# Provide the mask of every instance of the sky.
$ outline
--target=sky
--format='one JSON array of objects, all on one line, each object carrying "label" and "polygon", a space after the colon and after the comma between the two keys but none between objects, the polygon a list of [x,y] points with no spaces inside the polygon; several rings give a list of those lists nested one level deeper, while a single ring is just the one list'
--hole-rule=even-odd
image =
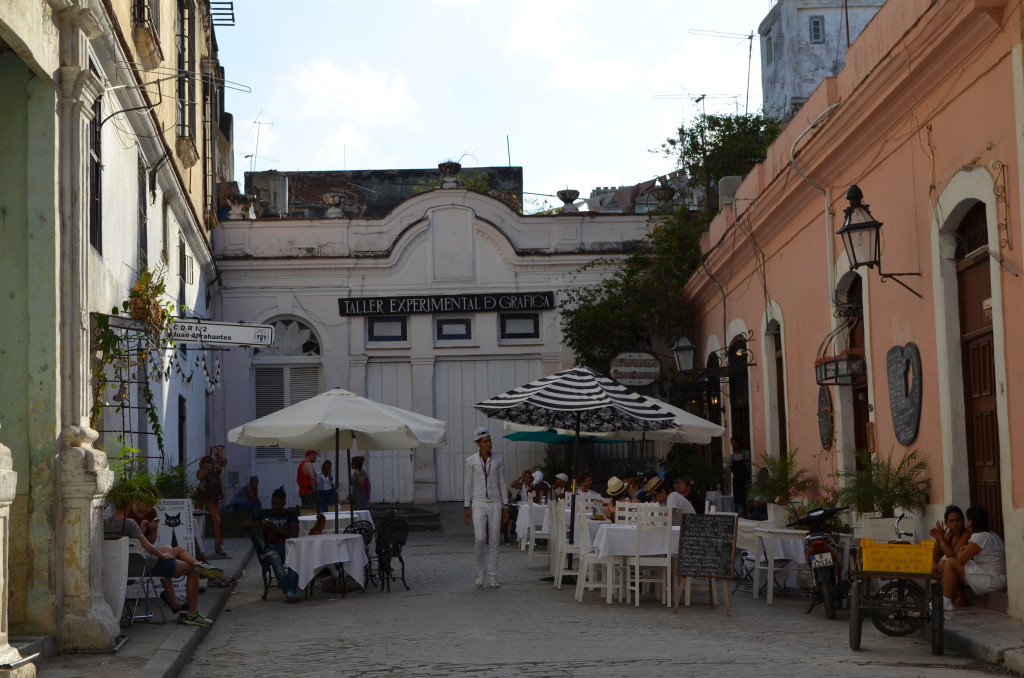
[{"label": "sky", "polygon": [[[225,108],[234,116],[235,174],[241,188],[245,170],[425,169],[452,158],[466,167],[523,166],[527,213],[561,188],[577,189],[586,198],[595,187],[635,184],[675,170],[674,160],[652,151],[695,114],[756,112],[762,108],[757,27],[770,9],[772,0],[649,0],[643,4],[600,0],[332,0],[234,0],[235,26],[217,26],[219,57],[229,84]],[[746,37],[754,32],[752,60]]]}]

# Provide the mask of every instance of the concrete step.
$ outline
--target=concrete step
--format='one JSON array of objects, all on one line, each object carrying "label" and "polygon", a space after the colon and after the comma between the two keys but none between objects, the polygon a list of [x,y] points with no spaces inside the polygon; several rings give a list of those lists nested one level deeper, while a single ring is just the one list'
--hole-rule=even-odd
[{"label": "concrete step", "polygon": [[396,511],[398,515],[409,523],[410,531],[422,532],[427,531],[441,531],[441,523],[440,514],[436,506],[431,505],[391,504],[371,504],[370,509],[374,522],[378,524],[385,514],[392,510]]},{"label": "concrete step", "polygon": [[9,643],[11,646],[18,650],[22,657],[26,658],[38,653],[38,656],[33,659],[32,663],[37,666],[47,659],[57,655],[55,643],[52,636],[47,635],[43,636],[34,636],[14,637],[10,638]]}]

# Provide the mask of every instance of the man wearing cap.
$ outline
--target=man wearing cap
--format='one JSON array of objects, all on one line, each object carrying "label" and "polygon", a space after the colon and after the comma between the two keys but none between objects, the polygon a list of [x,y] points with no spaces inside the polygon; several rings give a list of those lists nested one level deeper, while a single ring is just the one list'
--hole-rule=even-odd
[{"label": "man wearing cap", "polygon": [[467,525],[472,523],[474,530],[477,575],[475,581],[477,589],[483,586],[485,571],[489,578],[489,588],[496,589],[500,587],[497,580],[498,568],[498,549],[501,524],[503,519],[508,519],[508,507],[506,501],[506,487],[503,459],[501,455],[491,453],[491,440],[488,429],[481,427],[474,432],[473,440],[479,451],[466,459],[464,482],[464,520]]},{"label": "man wearing cap", "polygon": [[552,486],[552,495],[554,500],[562,499],[565,497],[568,487],[569,476],[564,473],[559,473],[555,475],[555,480]]},{"label": "man wearing cap", "polygon": [[297,479],[299,498],[303,507],[316,507],[318,502],[317,483],[315,464],[319,453],[315,450],[310,449],[306,451],[305,458],[299,465],[297,471]]}]

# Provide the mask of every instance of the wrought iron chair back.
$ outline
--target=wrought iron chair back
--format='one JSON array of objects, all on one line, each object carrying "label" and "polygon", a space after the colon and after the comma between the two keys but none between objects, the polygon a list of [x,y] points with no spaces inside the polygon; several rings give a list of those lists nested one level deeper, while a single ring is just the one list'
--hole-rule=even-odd
[{"label": "wrought iron chair back", "polygon": [[[407,521],[396,517],[385,524],[378,533],[376,543],[377,571],[383,587],[390,592],[390,582],[400,579],[407,590],[410,588],[405,580],[405,564],[402,555],[402,551],[407,540],[409,531],[409,525]],[[392,562],[396,557],[401,565],[401,575],[396,575]]]},{"label": "wrought iron chair back", "polygon": [[277,581],[273,570],[270,565],[265,559],[265,552],[263,544],[255,531],[251,530],[249,535],[253,548],[255,554],[260,565],[264,589],[262,597],[263,602],[267,600],[269,588]]}]

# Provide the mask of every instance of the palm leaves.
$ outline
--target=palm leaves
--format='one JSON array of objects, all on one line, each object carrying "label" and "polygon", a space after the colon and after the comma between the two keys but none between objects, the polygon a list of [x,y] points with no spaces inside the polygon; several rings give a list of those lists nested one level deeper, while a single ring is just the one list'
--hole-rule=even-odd
[{"label": "palm leaves", "polygon": [[839,473],[840,478],[846,481],[839,493],[840,502],[854,505],[859,512],[879,511],[883,517],[894,518],[897,508],[921,514],[928,504],[930,492],[930,481],[926,459],[920,450],[912,450],[895,464],[891,451],[888,457],[873,455],[863,449],[855,453],[863,471],[848,471]]}]

